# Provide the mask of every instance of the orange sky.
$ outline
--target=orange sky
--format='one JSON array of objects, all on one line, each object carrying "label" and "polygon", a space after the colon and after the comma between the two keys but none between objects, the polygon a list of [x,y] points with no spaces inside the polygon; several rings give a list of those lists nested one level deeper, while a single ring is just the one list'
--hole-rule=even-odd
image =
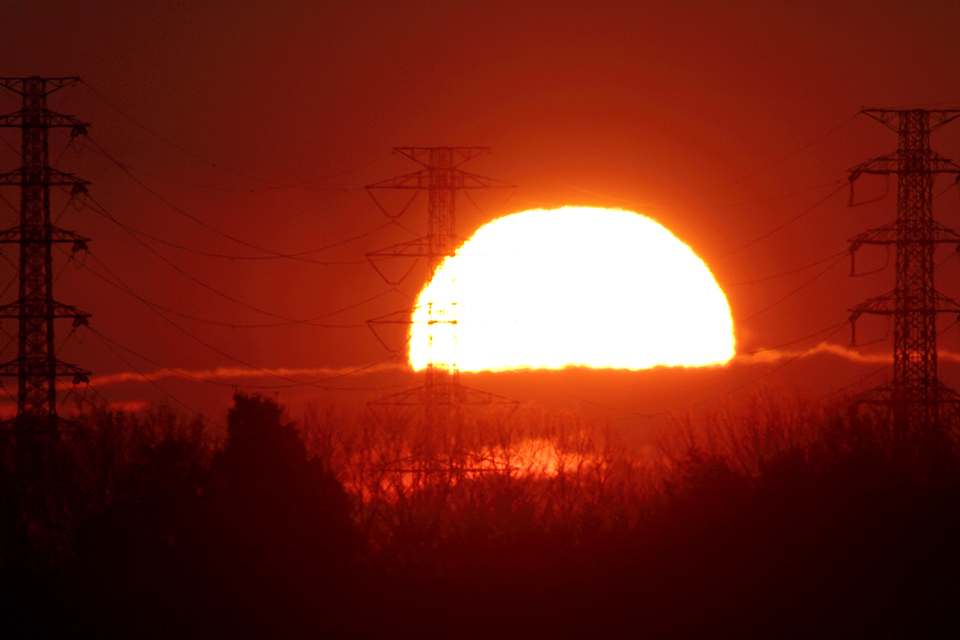
[{"label": "orange sky", "polygon": [[[779,346],[844,321],[851,305],[892,288],[893,270],[852,279],[844,261],[796,292],[833,261],[786,276],[763,280],[841,253],[849,236],[893,219],[894,197],[851,210],[840,188],[848,167],[896,148],[895,134],[857,113],[861,106],[960,107],[960,2],[858,2],[396,2],[279,2],[6,2],[0,9],[6,33],[0,45],[4,76],[79,75],[88,83],[53,94],[49,106],[91,122],[90,140],[64,151],[65,137],[52,136],[51,155],[58,167],[89,179],[93,198],[119,221],[160,238],[204,252],[247,257],[265,254],[216,234],[170,206],[238,239],[285,253],[306,251],[368,232],[363,238],[309,257],[346,264],[324,265],[286,259],[238,260],[201,256],[143,238],[147,245],[207,287],[185,277],[99,213],[53,205],[61,225],[93,238],[85,266],[109,279],[108,268],[138,295],[183,315],[160,314],[86,270],[67,266],[56,285],[56,297],[93,313],[92,328],[134,353],[113,348],[145,374],[163,366],[201,373],[251,364],[258,368],[339,372],[376,364],[388,355],[366,328],[244,327],[283,322],[211,291],[284,318],[311,318],[385,294],[323,321],[351,326],[408,306],[426,274],[416,270],[399,293],[391,291],[363,261],[365,253],[414,237],[386,220],[360,187],[417,168],[388,152],[392,146],[483,145],[493,149],[466,168],[518,185],[515,191],[490,191],[458,204],[458,228],[464,236],[496,216],[535,207],[622,206],[654,217],[705,259],[729,297],[742,350]],[[154,381],[186,404],[217,415],[229,402],[230,383],[280,385],[279,396],[297,402],[312,396],[283,378],[221,378],[226,386],[166,377]],[[131,370],[90,331],[65,344],[60,356],[105,376]],[[796,383],[838,387],[872,371],[798,366]],[[936,185],[935,215],[947,226],[960,227],[958,192],[943,178]],[[157,387],[115,380],[100,391],[118,403],[163,398]],[[933,147],[948,158],[960,158],[960,123],[933,135]],[[329,384],[360,387],[402,383],[381,373],[338,378]],[[938,283],[948,295],[958,296],[956,259],[938,270]],[[761,370],[732,373],[700,395],[735,387]],[[400,221],[418,235],[426,229],[422,207]],[[0,145],[0,170],[17,168],[15,151]],[[884,254],[864,252],[863,269],[883,267]],[[960,331],[943,335],[942,349],[960,351]],[[884,183],[863,183],[863,199],[884,194]],[[810,208],[816,207],[793,224],[732,254]],[[0,111],[15,111],[19,105],[13,95],[0,95]],[[883,338],[885,326],[864,326],[864,340]],[[0,202],[5,227],[15,225],[16,213]],[[15,275],[9,264],[1,263],[0,287]],[[635,406],[634,387],[626,384],[622,403]],[[802,351],[830,333],[789,346]],[[844,346],[850,335],[842,330],[829,340]],[[16,206],[18,193],[6,187],[2,195]],[[18,148],[17,131],[0,134]],[[123,164],[138,183],[103,154]]]}]

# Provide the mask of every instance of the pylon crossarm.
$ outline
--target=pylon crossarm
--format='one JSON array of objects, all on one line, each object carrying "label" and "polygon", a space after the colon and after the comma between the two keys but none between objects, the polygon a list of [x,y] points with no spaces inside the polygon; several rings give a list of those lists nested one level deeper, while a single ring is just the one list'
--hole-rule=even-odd
[{"label": "pylon crossarm", "polygon": [[930,112],[937,120],[935,124],[931,125],[931,130],[938,128],[960,117],[960,109],[956,109],[952,110],[939,110]]},{"label": "pylon crossarm", "polygon": [[[71,364],[56,360],[55,363],[55,370],[53,375],[57,377],[72,377],[74,385],[84,384],[89,383],[89,378],[91,372]],[[19,377],[21,364],[19,359],[0,364],[0,377]]]},{"label": "pylon crossarm", "polygon": [[[435,151],[439,148],[417,147],[394,147],[393,151],[414,161],[428,169],[433,167],[430,162],[431,152]],[[489,151],[489,147],[442,147],[438,149],[444,149],[449,150],[451,154],[457,156],[458,160],[450,165],[452,169],[459,166],[481,154]],[[423,160],[425,155],[428,160]]]},{"label": "pylon crossarm", "polygon": [[[79,318],[91,318],[90,314],[81,311],[74,306],[56,302],[49,303],[49,310],[47,306],[48,302],[44,299],[34,299],[30,300],[19,300],[12,303],[0,306],[0,318],[15,318],[19,317],[32,318],[44,318],[48,317],[59,318],[71,318],[75,320]],[[31,309],[40,309],[40,312],[31,312]]]},{"label": "pylon crossarm", "polygon": [[905,239],[897,236],[901,233],[896,222],[864,232],[847,240],[851,245],[851,250],[855,250],[863,245],[890,245],[899,244],[960,243],[960,234],[934,221],[928,224],[924,230],[929,232],[929,237],[925,237],[921,240]]},{"label": "pylon crossarm", "polygon": [[938,380],[939,389],[938,390],[939,402],[946,404],[960,405],[960,393],[958,393],[954,390],[948,387]]},{"label": "pylon crossarm", "polygon": [[899,160],[898,152],[897,151],[872,159],[855,166],[848,170],[849,175],[847,180],[851,183],[858,179],[860,175],[865,173],[883,175],[883,174],[896,173]]},{"label": "pylon crossarm", "polygon": [[424,387],[420,386],[415,388],[400,392],[368,402],[370,406],[418,406],[423,404],[423,399]]},{"label": "pylon crossarm", "polygon": [[59,377],[73,377],[74,381],[74,384],[79,384],[89,382],[90,371],[81,368],[74,365],[57,360],[56,363],[56,371],[55,375]]},{"label": "pylon crossarm", "polygon": [[397,244],[386,248],[366,253],[367,258],[386,257],[427,257],[429,254],[429,238],[425,237],[415,239]]},{"label": "pylon crossarm", "polygon": [[516,407],[520,403],[502,396],[473,389],[454,382],[436,382],[428,388],[425,384],[405,391],[390,395],[368,403],[374,406],[418,406],[424,404],[425,397],[428,392],[433,392],[435,404],[442,405],[467,404],[472,405],[500,405]]},{"label": "pylon crossarm", "polygon": [[935,386],[930,393],[923,393],[920,389],[898,388],[891,383],[881,385],[860,393],[854,403],[858,405],[867,405],[891,408],[900,407],[908,403],[922,403],[925,396],[928,401],[932,400],[934,404],[945,403],[955,403],[960,402],[960,396],[936,379]]},{"label": "pylon crossarm", "polygon": [[[71,364],[56,360],[55,363],[55,370],[54,374],[58,377],[88,377],[91,372]],[[20,369],[21,363],[19,359],[0,364],[0,377],[18,377],[20,374]]]},{"label": "pylon crossarm", "polygon": [[461,402],[465,404],[480,405],[504,405],[514,407],[519,406],[519,402],[506,397],[478,390],[468,387],[462,385],[458,385],[462,392]]},{"label": "pylon crossarm", "polygon": [[851,277],[856,275],[855,263],[856,253],[862,245],[888,246],[896,243],[896,229],[892,224],[887,226],[865,232],[849,239],[850,272]]},{"label": "pylon crossarm", "polygon": [[[44,110],[42,126],[49,128],[72,128],[76,130],[80,133],[85,134],[89,123],[81,121],[73,116],[55,113],[49,110]],[[23,110],[0,116],[0,127],[19,128],[28,123],[30,114]],[[31,123],[27,126],[38,126]]]},{"label": "pylon crossarm", "polygon": [[44,84],[45,94],[49,94],[57,90],[81,81],[80,77],[63,77],[41,78],[37,76],[29,77],[6,77],[0,78],[0,86],[20,95],[24,95],[30,91],[21,87],[29,81],[34,81],[41,80]]},{"label": "pylon crossarm", "polygon": [[456,170],[457,189],[473,189],[496,188],[517,188],[517,186],[506,182],[460,170]]},{"label": "pylon crossarm", "polygon": [[888,109],[868,108],[865,107],[859,112],[877,121],[895,131],[899,131],[899,126],[893,124],[894,121],[899,119],[899,110]]},{"label": "pylon crossarm", "polygon": [[960,313],[960,303],[938,292],[934,292],[935,302],[934,307],[921,306],[917,307],[913,305],[898,309],[896,305],[897,301],[895,291],[868,300],[849,309],[852,318],[858,317],[863,314],[884,315],[892,315],[906,311],[921,313]]},{"label": "pylon crossarm", "polygon": [[452,150],[454,154],[458,157],[458,160],[454,162],[453,167],[457,167],[463,164],[477,156],[490,151],[490,147],[454,147]]},{"label": "pylon crossarm", "polygon": [[388,344],[377,330],[377,326],[388,324],[410,324],[412,315],[412,309],[398,311],[379,317],[367,320],[366,324],[378,342],[389,352],[395,355],[400,353],[409,343],[412,337],[411,333],[407,331],[407,337],[398,347],[394,347]]},{"label": "pylon crossarm", "polygon": [[[366,255],[367,260],[373,268],[388,285],[395,286],[401,284],[412,272],[416,265],[419,257],[428,255],[425,253],[398,253],[391,248],[378,252],[371,252]],[[391,279],[377,264],[375,258],[392,258],[400,257],[415,258],[411,262],[409,267],[401,274],[399,278]]]},{"label": "pylon crossarm", "polygon": [[38,181],[33,180],[25,181],[23,171],[19,169],[8,173],[0,174],[0,186],[22,186],[26,184],[39,184],[49,186],[63,186],[67,185],[84,187],[90,183],[71,174],[59,171],[45,166],[42,179]]},{"label": "pylon crossarm", "polygon": [[897,230],[895,225],[885,225],[885,226],[867,231],[849,239],[851,253],[856,251],[861,245],[887,245],[896,244],[897,238]]},{"label": "pylon crossarm", "polygon": [[399,176],[365,186],[366,190],[381,189],[427,189],[429,186],[429,170],[425,169],[412,173]]},{"label": "pylon crossarm", "polygon": [[924,113],[932,117],[935,121],[929,128],[931,131],[950,122],[960,116],[960,110],[956,109],[931,110],[917,109],[897,109],[869,108],[863,107],[860,112],[876,120],[891,129],[899,133],[901,129],[899,122],[902,113],[909,112]]},{"label": "pylon crossarm", "polygon": [[394,214],[390,213],[374,195],[374,190],[381,188],[375,185],[370,185],[364,188],[368,194],[384,215],[393,220],[398,219],[403,216],[419,194],[419,190],[415,190],[409,200],[404,205],[398,213]]},{"label": "pylon crossarm", "polygon": [[960,313],[960,304],[952,299],[936,291],[937,308],[934,311],[939,313],[946,312]]},{"label": "pylon crossarm", "polygon": [[[412,319],[413,314],[422,306],[416,306],[411,308],[397,311],[365,321],[369,324],[417,324]],[[458,324],[457,320],[452,320],[430,319],[419,324]]]},{"label": "pylon crossarm", "polygon": [[960,243],[960,234],[950,229],[935,221],[929,226],[931,226],[933,233],[933,237],[932,241],[936,243]]},{"label": "pylon crossarm", "polygon": [[[92,240],[73,232],[54,227],[50,227],[50,234],[49,238],[43,238],[42,242],[63,243],[80,243],[79,248],[86,249],[86,243]],[[22,238],[22,228],[18,226],[0,232],[0,243],[19,243]]]},{"label": "pylon crossarm", "polygon": [[892,404],[892,391],[890,385],[885,384],[868,390],[861,393],[856,397],[855,404],[862,404],[884,406],[888,406]]},{"label": "pylon crossarm", "polygon": [[[859,178],[863,174],[882,175],[904,173],[901,163],[901,155],[900,150],[872,159],[858,165],[848,170],[848,179],[851,183]],[[955,174],[960,173],[960,166],[949,159],[938,154],[931,150],[925,150],[922,157],[923,166],[913,171],[923,173],[940,173]]]},{"label": "pylon crossarm", "polygon": [[370,319],[366,321],[369,324],[410,324],[412,315],[416,308],[416,306],[408,309],[396,311],[385,315]]},{"label": "pylon crossarm", "polygon": [[426,258],[430,259],[452,257],[456,250],[451,243],[451,250],[446,252],[439,252],[430,246],[430,238],[424,237],[397,244],[387,248],[366,253],[366,259],[385,282],[393,286],[400,284],[412,271],[417,261],[412,262],[409,268],[397,280],[391,280],[381,269],[378,265],[376,259],[397,258]]},{"label": "pylon crossarm", "polygon": [[925,158],[930,164],[929,173],[942,173],[960,175],[960,166],[951,160],[933,151],[929,151]]},{"label": "pylon crossarm", "polygon": [[[378,189],[413,189],[418,190],[430,188],[430,168],[364,186],[368,191]],[[497,187],[502,188],[516,188],[516,185],[457,169],[451,169],[452,184],[448,188],[459,189],[480,189]]]},{"label": "pylon crossarm", "polygon": [[895,313],[895,294],[891,292],[868,300],[849,309],[851,316],[851,321],[866,313],[877,315],[889,315]]}]

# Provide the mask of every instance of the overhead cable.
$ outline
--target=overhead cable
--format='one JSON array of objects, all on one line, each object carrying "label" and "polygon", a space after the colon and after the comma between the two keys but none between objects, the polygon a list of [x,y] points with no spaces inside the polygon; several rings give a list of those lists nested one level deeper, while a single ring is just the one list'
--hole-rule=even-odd
[{"label": "overhead cable", "polygon": [[387,157],[386,155],[353,168],[329,175],[294,183],[285,183],[262,177],[249,174],[229,168],[209,160],[188,149],[164,136],[132,116],[108,99],[87,82],[81,80],[82,85],[89,89],[93,94],[123,117],[138,127],[170,146],[198,161],[211,167],[242,178],[254,180],[271,185],[270,189],[277,189],[301,187],[328,179],[341,176],[366,167]]},{"label": "overhead cable", "polygon": [[733,326],[738,326],[764,313],[777,306],[800,291],[814,282],[832,269],[843,260],[843,256],[841,255],[824,269],[805,282],[771,304],[744,318],[738,319]]},{"label": "overhead cable", "polygon": [[[286,253],[267,248],[247,241],[225,232],[195,216],[173,203],[164,196],[135,176],[119,161],[112,159],[115,165],[132,180],[171,209],[210,231],[243,246],[277,257],[288,258],[295,258],[314,251],[295,253]],[[109,157],[106,151],[99,146],[96,141],[91,139],[92,144],[100,148],[103,153]]]},{"label": "overhead cable", "polygon": [[366,324],[336,324],[320,323],[316,321],[362,306],[394,291],[387,290],[358,302],[339,309],[322,314],[309,319],[260,324],[227,322],[198,317],[171,309],[148,299],[137,293],[100,259],[94,254],[88,250],[88,256],[110,275],[110,279],[85,265],[81,265],[89,272],[114,287],[147,305],[177,316],[203,323],[232,328],[274,328],[283,326],[302,325],[327,329],[336,328],[365,328]]},{"label": "overhead cable", "polygon": [[[112,353],[132,371],[172,400],[199,418],[217,427],[222,427],[223,425],[206,417],[199,411],[188,405],[171,393],[165,389],[154,380],[150,379],[147,375],[142,372],[125,358],[115,349],[113,341],[94,329],[90,329]],[[102,399],[102,395],[95,391]]]},{"label": "overhead cable", "polygon": [[186,378],[219,386],[271,389],[291,388],[308,386],[327,391],[357,391],[380,390],[389,387],[334,387],[318,384],[323,382],[350,377],[378,367],[394,359],[393,355],[387,357],[380,361],[344,372],[310,381],[300,381],[267,369],[255,366],[220,350],[168,320],[174,326],[192,338],[210,349],[267,378],[275,378],[290,383],[282,385],[250,385],[233,382],[228,383],[194,375],[180,368],[168,367],[150,358],[136,352],[107,337],[95,329],[90,328],[95,334],[119,348],[166,371],[172,371]]},{"label": "overhead cable", "polygon": [[847,254],[849,250],[844,250],[819,260],[788,271],[765,277],[752,280],[733,283],[725,286],[731,287],[734,286],[743,286],[757,284],[795,274],[806,270]]},{"label": "overhead cable", "polygon": [[734,254],[744,250],[773,235],[787,227],[805,216],[823,204],[830,198],[846,188],[846,181],[836,189],[832,191],[823,198],[811,206],[805,209],[798,214],[771,230],[736,248],[728,251],[714,258],[714,260],[722,260]]},{"label": "overhead cable", "polygon": [[714,191],[728,187],[753,177],[805,151],[851,123],[861,114],[858,112],[849,117],[827,131],[801,147],[764,165],[742,177],[703,191],[704,192]]},{"label": "overhead cable", "polygon": [[141,239],[133,231],[120,227],[139,244],[173,269],[191,281],[221,297],[241,307],[287,322],[295,324],[309,324],[309,322],[304,320],[292,318],[266,310],[244,302],[229,294],[225,293],[201,280],[197,278],[163,255]]},{"label": "overhead cable", "polygon": [[292,259],[324,266],[361,264],[366,260],[344,261],[328,261],[318,260],[302,257],[307,254],[317,253],[361,239],[390,226],[391,222],[376,227],[361,234],[314,249],[290,254],[282,254],[262,256],[248,256],[224,254],[209,252],[189,247],[163,239],[124,223],[111,214],[98,202],[91,197],[87,197],[95,206],[89,208],[121,228],[161,244],[184,251],[209,257],[238,261]]}]

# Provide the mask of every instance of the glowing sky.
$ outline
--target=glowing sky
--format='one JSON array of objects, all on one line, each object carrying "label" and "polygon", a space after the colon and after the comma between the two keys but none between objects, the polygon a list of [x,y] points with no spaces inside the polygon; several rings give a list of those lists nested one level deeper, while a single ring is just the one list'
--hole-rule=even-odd
[{"label": "glowing sky", "polygon": [[[571,204],[637,210],[654,218],[702,256],[727,296],[741,352],[787,344],[802,351],[830,333],[815,333],[844,321],[848,308],[892,289],[892,269],[849,279],[845,263],[820,262],[847,249],[846,239],[895,219],[895,187],[886,199],[849,210],[844,186],[847,168],[896,149],[894,133],[856,114],[861,107],[960,106],[960,4],[898,0],[869,5],[852,0],[781,3],[759,0],[652,3],[621,0],[546,2],[318,2],[305,0],[135,3],[14,0],[0,5],[5,31],[0,47],[5,76],[80,76],[84,82],[51,95],[50,108],[90,123],[88,140],[69,141],[69,131],[51,132],[50,164],[89,181],[90,194],[117,220],[150,236],[132,233],[90,208],[68,206],[66,193],[54,189],[50,210],[58,226],[92,239],[83,269],[54,252],[55,298],[92,314],[90,326],[123,347],[58,323],[58,357],[101,376],[132,374],[103,393],[117,401],[173,401],[219,416],[229,403],[233,383],[275,389],[289,399],[311,401],[318,389],[265,374],[263,380],[225,376],[214,384],[187,377],[136,383],[138,370],[151,379],[162,371],[350,370],[379,363],[392,354],[372,336],[365,320],[410,309],[431,275],[420,266],[395,290],[365,263],[364,254],[423,236],[427,231],[425,193],[392,225],[362,187],[418,169],[389,151],[396,146],[480,145],[493,149],[463,167],[518,186],[512,190],[476,190],[458,197],[456,231],[464,237],[512,212]],[[558,285],[556,305],[567,321],[590,324],[603,312],[578,306],[583,284],[575,280]],[[943,178],[935,186],[935,216],[954,228],[959,191]],[[0,266],[0,304],[16,299],[16,247],[6,247]],[[931,136],[932,147],[946,158],[960,159],[960,123],[952,123]],[[0,173],[19,167],[19,131],[2,131]],[[14,186],[2,188],[0,229],[16,226],[20,199]],[[610,265],[626,277],[621,298],[596,291],[600,305],[623,305],[642,284],[634,272]],[[956,300],[957,262],[938,268],[938,287]],[[402,382],[343,377],[330,384],[372,389]],[[865,177],[857,187],[863,201],[882,197],[885,185]],[[858,257],[864,271],[880,270],[885,256],[864,249]],[[585,239],[569,254],[571,279],[589,248]],[[0,114],[20,109],[19,96],[0,91]],[[863,324],[863,341],[880,340],[886,327]],[[0,363],[16,358],[16,343],[5,336]],[[847,385],[870,371],[838,375],[837,386]],[[941,347],[957,351],[956,334],[947,332]],[[407,326],[396,326],[395,347],[402,348]],[[606,233],[594,242],[609,248],[619,240]],[[559,359],[585,359],[580,353],[559,353]],[[2,328],[13,336],[16,321],[4,321]]]}]

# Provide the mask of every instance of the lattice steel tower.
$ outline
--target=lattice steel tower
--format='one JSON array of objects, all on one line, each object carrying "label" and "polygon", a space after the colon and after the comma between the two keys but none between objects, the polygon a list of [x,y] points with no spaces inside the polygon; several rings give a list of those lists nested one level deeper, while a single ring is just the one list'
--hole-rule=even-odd
[{"label": "lattice steel tower", "polygon": [[[375,258],[418,257],[426,258],[430,276],[434,274],[445,258],[452,256],[462,241],[455,233],[456,194],[459,190],[514,186],[461,170],[460,166],[489,149],[482,147],[400,147],[393,150],[422,165],[422,170],[366,186],[369,193],[382,189],[404,189],[418,191],[426,190],[428,194],[428,232],[426,236],[367,254],[376,269]],[[448,367],[437,367],[431,360],[426,367],[424,385],[380,400],[375,404],[422,406],[425,410],[427,423],[432,424],[443,407],[457,407],[465,403],[488,404],[505,400],[496,396],[464,387],[460,384],[459,371],[455,361]],[[373,324],[384,323],[409,324],[411,311],[402,311],[368,321]],[[427,309],[427,326],[441,323],[456,324],[456,318],[448,317],[444,310]],[[391,217],[395,217],[381,206],[382,211]],[[412,197],[403,210],[412,202]]]},{"label": "lattice steel tower", "polygon": [[48,135],[50,128],[70,128],[72,136],[83,135],[88,125],[71,116],[58,114],[46,108],[46,99],[50,93],[77,82],[80,78],[0,78],[0,86],[22,96],[22,110],[0,117],[0,127],[21,129],[21,168],[0,176],[0,186],[19,185],[21,194],[19,224],[0,233],[0,243],[19,245],[19,298],[11,304],[0,306],[0,318],[17,318],[18,349],[16,359],[0,365],[0,376],[18,378],[17,415],[12,422],[15,427],[35,429],[57,429],[56,378],[66,376],[73,377],[75,382],[85,381],[89,373],[79,367],[59,361],[56,356],[54,322],[55,318],[71,318],[75,325],[86,324],[89,315],[72,306],[56,302],[53,297],[52,250],[53,243],[70,243],[76,250],[84,248],[88,239],[54,226],[50,217],[50,191],[53,186],[69,187],[72,196],[85,191],[88,182],[49,167]]},{"label": "lattice steel tower", "polygon": [[935,175],[941,173],[960,174],[960,166],[930,150],[930,132],[960,116],[960,110],[884,109],[865,109],[861,111],[899,134],[898,151],[864,162],[850,170],[850,186],[862,174],[897,175],[898,196],[896,222],[868,231],[850,239],[851,258],[860,245],[894,245],[896,249],[896,284],[893,292],[867,301],[851,309],[851,324],[863,313],[894,316],[894,368],[892,382],[868,392],[865,402],[889,406],[895,437],[922,433],[938,421],[941,404],[958,402],[957,394],[943,385],[937,376],[936,315],[941,312],[960,312],[960,305],[937,291],[934,286],[934,250],[938,243],[960,244],[960,235],[936,222],[933,217],[932,190]]}]

